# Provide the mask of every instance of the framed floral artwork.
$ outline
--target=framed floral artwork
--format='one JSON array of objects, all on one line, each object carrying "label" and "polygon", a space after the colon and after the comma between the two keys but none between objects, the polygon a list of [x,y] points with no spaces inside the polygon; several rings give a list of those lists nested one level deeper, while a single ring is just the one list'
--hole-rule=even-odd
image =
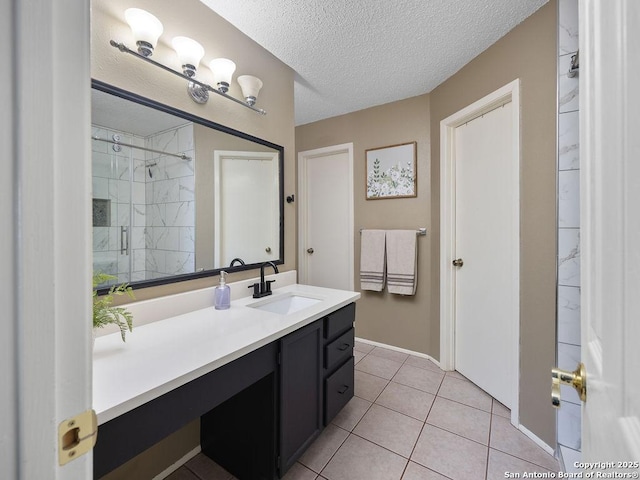
[{"label": "framed floral artwork", "polygon": [[366,162],[366,200],[392,198],[417,197],[416,162],[416,141],[402,144],[365,150]]}]

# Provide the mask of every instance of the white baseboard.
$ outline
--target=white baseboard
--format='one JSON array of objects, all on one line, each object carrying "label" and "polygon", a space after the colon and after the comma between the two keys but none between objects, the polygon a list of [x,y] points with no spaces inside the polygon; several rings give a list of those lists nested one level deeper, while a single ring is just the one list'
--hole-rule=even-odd
[{"label": "white baseboard", "polygon": [[153,476],[153,480],[163,480],[181,467],[201,452],[201,446],[199,445],[193,449],[186,454],[173,464],[154,477]]},{"label": "white baseboard", "polygon": [[520,424],[517,428],[530,439],[547,453],[555,457],[555,453],[554,449],[547,444],[532,432],[522,425]]},{"label": "white baseboard", "polygon": [[398,347],[357,337],[354,339],[359,342],[392,350],[416,356],[427,359],[431,361],[441,368],[439,362],[432,357],[427,354],[421,353]]}]

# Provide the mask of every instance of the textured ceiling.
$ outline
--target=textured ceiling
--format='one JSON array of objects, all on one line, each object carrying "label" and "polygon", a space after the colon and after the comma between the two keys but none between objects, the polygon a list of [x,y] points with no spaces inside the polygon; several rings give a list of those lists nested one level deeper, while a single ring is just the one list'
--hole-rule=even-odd
[{"label": "textured ceiling", "polygon": [[432,90],[547,2],[548,0],[314,0],[200,0],[206,5],[295,70],[295,123],[299,125],[426,93]]}]

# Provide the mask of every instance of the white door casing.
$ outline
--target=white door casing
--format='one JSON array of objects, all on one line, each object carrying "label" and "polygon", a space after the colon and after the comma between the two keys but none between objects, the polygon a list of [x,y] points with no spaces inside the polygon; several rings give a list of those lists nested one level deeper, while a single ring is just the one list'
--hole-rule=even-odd
[{"label": "white door casing", "polygon": [[[300,283],[350,290],[354,290],[354,242],[353,167],[353,144],[348,143],[298,153],[298,267]],[[313,253],[307,253],[309,248],[313,248]]]},{"label": "white door casing", "polygon": [[508,259],[514,291],[508,295],[509,303],[506,307],[513,319],[508,337],[507,354],[509,372],[506,378],[509,384],[511,402],[511,423],[519,427],[519,276],[519,224],[520,212],[519,193],[520,173],[519,169],[520,155],[520,83],[517,79],[447,118],[441,121],[440,195],[441,209],[441,228],[440,277],[441,284],[440,303],[441,314],[440,323],[440,365],[445,370],[455,370],[456,267],[452,266],[452,260],[456,258],[456,175],[455,129],[459,126],[506,103],[511,102],[512,144],[512,168],[510,172],[513,200],[508,211],[509,219],[505,219],[511,226],[510,243],[513,247]]},{"label": "white door casing", "polygon": [[[215,150],[214,158],[214,267],[221,268],[228,266],[231,260],[237,257],[249,264],[278,259],[280,253],[279,158],[278,152],[248,152]],[[237,222],[238,217],[243,218],[244,222]]]},{"label": "white door casing", "polygon": [[455,268],[456,286],[455,323],[455,369],[508,407],[512,408],[512,389],[509,381],[504,381],[511,374],[510,357],[511,330],[517,318],[512,315],[513,295],[518,293],[514,283],[514,239],[512,232],[520,227],[512,223],[511,206],[517,202],[517,190],[511,184],[514,159],[512,147],[512,102],[509,102],[457,127],[455,131],[456,197],[455,221],[456,241],[456,256],[465,261],[462,267]]},{"label": "white door casing", "polygon": [[[580,72],[581,226],[581,330],[582,339],[581,356],[586,367],[587,394],[582,413],[582,461],[640,461],[640,383],[637,378],[640,367],[640,232],[638,209],[640,205],[640,115],[640,93],[637,87],[640,76],[640,60],[637,51],[640,40],[640,3],[635,0],[617,0],[613,1],[583,0],[580,4]],[[626,468],[619,471],[628,473],[637,472],[638,468]]]},{"label": "white door casing", "polygon": [[[0,7],[2,25],[6,20],[10,25],[3,33],[2,51],[9,66],[9,82],[2,84],[13,97],[3,105],[12,115],[11,125],[3,125],[13,136],[7,144],[13,146],[13,156],[4,155],[8,165],[5,173],[13,187],[2,194],[4,234],[13,238],[1,247],[3,272],[11,273],[2,285],[12,284],[13,292],[3,316],[11,326],[5,331],[11,335],[13,358],[2,364],[2,422],[1,447],[8,446],[7,463],[2,452],[3,477],[19,479],[92,479],[92,454],[83,455],[64,466],[58,464],[58,425],[63,421],[91,408],[92,347],[91,342],[91,287],[90,66],[89,1],[63,0],[55,3],[9,0]],[[6,425],[5,406],[10,410],[10,420]],[[5,398],[11,398],[12,405],[5,405]]]}]

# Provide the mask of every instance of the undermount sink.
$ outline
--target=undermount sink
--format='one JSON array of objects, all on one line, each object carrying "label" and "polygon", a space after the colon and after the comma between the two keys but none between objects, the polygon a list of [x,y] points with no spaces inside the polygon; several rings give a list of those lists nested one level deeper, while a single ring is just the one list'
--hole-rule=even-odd
[{"label": "undermount sink", "polygon": [[287,315],[298,311],[316,304],[322,301],[322,299],[291,293],[286,293],[258,301],[254,303],[247,305],[248,307],[283,315]]}]

